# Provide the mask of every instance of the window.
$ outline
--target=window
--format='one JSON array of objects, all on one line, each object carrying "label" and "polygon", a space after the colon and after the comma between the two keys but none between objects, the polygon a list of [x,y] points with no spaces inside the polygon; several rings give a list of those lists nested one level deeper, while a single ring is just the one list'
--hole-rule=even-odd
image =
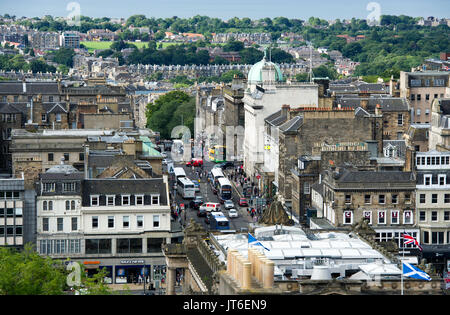
[{"label": "window", "polygon": [[385,211],[378,211],[378,224],[385,224],[386,222],[385,215]]},{"label": "window", "polygon": [[72,192],[76,191],[76,183],[74,182],[71,182],[67,183],[63,183],[63,191],[66,192]]},{"label": "window", "polygon": [[372,224],[372,211],[364,211],[363,214],[364,219],[366,219],[368,223],[368,224]]},{"label": "window", "polygon": [[410,98],[412,102],[413,101],[415,100],[415,94],[411,94]]},{"label": "window", "polygon": [[46,114],[42,114],[41,117],[42,122],[46,122],[47,120],[47,115]]},{"label": "window", "polygon": [[23,208],[15,208],[15,216],[18,217],[22,217],[23,215]]},{"label": "window", "polygon": [[78,218],[75,217],[71,218],[72,231],[76,231],[78,229],[77,224],[77,219]]},{"label": "window", "polygon": [[57,231],[63,231],[63,218],[57,218]]},{"label": "window", "polygon": [[130,227],[129,222],[129,216],[123,216],[123,228],[128,228]]},{"label": "window", "polygon": [[142,195],[136,195],[135,198],[135,205],[144,205],[144,196]]},{"label": "window", "polygon": [[446,185],[446,175],[439,175],[439,185],[442,186]]},{"label": "window", "polygon": [[49,96],[49,102],[53,102],[53,96]]},{"label": "window", "polygon": [[[444,211],[444,221],[450,221],[450,211]],[[450,242],[450,238],[448,241]]]},{"label": "window", "polygon": [[106,198],[107,202],[107,206],[115,206],[115,195],[107,195]]},{"label": "window", "polygon": [[84,153],[79,153],[79,161],[84,161]]},{"label": "window", "polygon": [[48,153],[48,161],[54,161],[54,154],[52,153]]},{"label": "window", "polygon": [[351,195],[346,194],[345,197],[345,204],[351,204]]},{"label": "window", "polygon": [[351,211],[344,211],[343,225],[344,224],[352,224],[353,220],[353,212]]},{"label": "window", "polygon": [[75,202],[73,199],[71,202],[71,210],[75,210],[76,206],[75,207]]},{"label": "window", "polygon": [[385,195],[379,195],[379,204],[385,204]]},{"label": "window", "polygon": [[399,195],[396,194],[392,195],[392,204],[398,204],[398,196]]},{"label": "window", "polygon": [[56,122],[61,122],[61,114],[60,113],[56,113]]},{"label": "window", "polygon": [[434,204],[438,202],[438,195],[436,194],[432,194],[432,203]]},{"label": "window", "polygon": [[153,205],[159,205],[160,200],[159,199],[160,196],[158,195],[153,195],[151,196],[152,204]]},{"label": "window", "polygon": [[421,101],[421,94],[417,94],[417,101]]},{"label": "window", "polygon": [[398,218],[399,216],[399,211],[397,210],[395,210],[391,212],[391,224],[398,224],[399,222]]},{"label": "window", "polygon": [[43,209],[44,211],[48,210],[48,202],[47,201],[43,201]]},{"label": "window", "polygon": [[424,185],[429,186],[431,185],[432,179],[432,175],[425,175],[424,178]]},{"label": "window", "polygon": [[429,233],[428,231],[424,231],[423,236],[423,243],[428,244],[429,244]]},{"label": "window", "polygon": [[43,218],[42,223],[42,227],[44,232],[48,232],[49,230],[49,218]]},{"label": "window", "polygon": [[430,94],[426,94],[426,100],[430,100]]},{"label": "window", "polygon": [[436,211],[432,211],[431,214],[431,221],[433,222],[437,222],[438,220],[438,212]]},{"label": "window", "polygon": [[159,215],[153,215],[153,227],[157,228],[158,227],[160,226]]},{"label": "window", "polygon": [[405,194],[405,203],[407,204],[411,204],[411,194]]},{"label": "window", "polygon": [[413,222],[413,216],[412,211],[411,211],[407,210],[409,211],[404,211],[404,219],[403,217],[404,224],[412,224]]},{"label": "window", "polygon": [[91,206],[99,206],[99,196],[97,195],[91,195]]},{"label": "window", "polygon": [[97,216],[93,216],[92,219],[92,227],[93,229],[97,229],[98,227],[98,218]]},{"label": "window", "polygon": [[426,202],[426,195],[424,194],[420,194],[419,199],[420,204],[425,204]]},{"label": "window", "polygon": [[420,211],[419,214],[419,218],[420,222],[426,222],[426,211]]},{"label": "window", "polygon": [[138,215],[137,218],[137,226],[138,228],[142,228],[144,226],[143,221],[143,217],[142,215]]},{"label": "window", "polygon": [[70,210],[70,201],[68,200],[66,200],[65,205],[66,206],[66,210]]},{"label": "window", "polygon": [[403,122],[404,124],[403,119],[403,114],[398,114],[398,126],[403,126]]},{"label": "window", "polygon": [[53,201],[48,201],[48,210],[51,211],[53,210]]},{"label": "window", "polygon": [[444,233],[442,232],[431,232],[432,236],[432,244],[443,244],[444,240]]},{"label": "window", "polygon": [[138,238],[134,239],[117,239],[117,253],[142,253],[142,240],[141,238]]},{"label": "window", "polygon": [[365,202],[365,204],[371,204],[371,195],[366,194],[364,198]]},{"label": "window", "polygon": [[111,239],[86,239],[85,242],[86,250],[86,254],[110,254],[112,246],[111,247],[112,242]]},{"label": "window", "polygon": [[126,205],[130,205],[130,195],[122,195],[122,206]]},{"label": "window", "polygon": [[56,183],[43,183],[43,191],[46,192],[55,192],[56,187]]},{"label": "window", "polygon": [[115,220],[114,216],[108,216],[108,228],[114,228],[114,218]]},{"label": "window", "polygon": [[309,195],[310,193],[310,184],[309,182],[305,182],[304,185],[304,193],[305,195]]},{"label": "window", "polygon": [[63,157],[64,155],[64,161],[69,161],[70,154],[68,153],[64,153]]},{"label": "window", "polygon": [[443,79],[435,79],[434,82],[434,86],[444,86],[445,84],[445,80]]}]

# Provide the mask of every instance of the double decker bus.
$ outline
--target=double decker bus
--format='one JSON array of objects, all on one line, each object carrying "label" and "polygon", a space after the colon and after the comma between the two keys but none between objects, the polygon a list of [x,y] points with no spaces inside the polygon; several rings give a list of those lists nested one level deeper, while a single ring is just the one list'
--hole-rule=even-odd
[{"label": "double decker bus", "polygon": [[219,199],[222,203],[226,200],[231,200],[232,198],[232,187],[231,182],[226,178],[222,177],[218,179],[218,195]]},{"label": "double decker bus", "polygon": [[175,181],[178,181],[179,178],[186,177],[186,174],[183,168],[179,167],[175,167],[174,170]]},{"label": "double decker bus", "polygon": [[212,184],[216,189],[218,186],[218,180],[221,178],[225,178],[225,177],[222,170],[219,168],[214,168],[211,170],[212,180]]},{"label": "double decker bus", "polygon": [[216,145],[209,150],[209,159],[214,162],[217,163],[221,163],[226,161],[226,146]]}]

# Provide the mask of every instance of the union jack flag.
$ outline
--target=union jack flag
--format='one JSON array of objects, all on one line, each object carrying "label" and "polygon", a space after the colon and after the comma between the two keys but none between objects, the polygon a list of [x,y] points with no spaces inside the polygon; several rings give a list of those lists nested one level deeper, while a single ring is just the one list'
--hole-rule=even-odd
[{"label": "union jack flag", "polygon": [[404,243],[405,245],[413,243],[415,245],[422,251],[423,250],[419,243],[415,238],[410,235],[405,233],[406,234],[402,234],[402,236],[405,240]]}]

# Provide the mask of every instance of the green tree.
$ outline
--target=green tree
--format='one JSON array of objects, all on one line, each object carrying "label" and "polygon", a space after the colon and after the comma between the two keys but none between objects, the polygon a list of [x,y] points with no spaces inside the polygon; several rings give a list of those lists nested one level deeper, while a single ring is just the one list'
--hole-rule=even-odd
[{"label": "green tree", "polygon": [[60,295],[64,293],[66,278],[66,273],[63,264],[59,261],[54,261],[48,257],[41,257],[34,249],[31,245],[26,245],[24,251],[17,251],[13,249],[5,248],[0,248],[0,295]]},{"label": "green tree", "polygon": [[60,48],[55,54],[53,58],[53,61],[59,64],[65,65],[69,67],[73,67],[73,58],[75,55],[75,53],[73,49],[67,48]]}]

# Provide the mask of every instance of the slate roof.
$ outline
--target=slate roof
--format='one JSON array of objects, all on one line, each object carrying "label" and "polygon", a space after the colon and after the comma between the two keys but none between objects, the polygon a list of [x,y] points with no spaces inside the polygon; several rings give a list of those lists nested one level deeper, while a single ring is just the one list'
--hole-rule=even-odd
[{"label": "slate roof", "polygon": [[409,111],[409,105],[405,98],[383,97],[372,97],[368,98],[350,97],[343,97],[335,101],[337,106],[339,104],[343,107],[349,107],[356,108],[361,106],[361,100],[368,100],[368,104],[367,109],[370,112],[374,112],[377,104],[381,105],[381,110],[386,112],[391,111]]},{"label": "slate roof", "polygon": [[404,183],[415,182],[414,174],[413,172],[391,171],[351,171],[345,170],[341,176],[335,182],[344,183]]},{"label": "slate roof", "polygon": [[90,179],[84,180],[83,185],[82,193],[83,205],[90,205],[90,195],[111,195],[130,194],[133,196],[135,194],[142,194],[146,195],[157,194],[160,196],[160,205],[168,205],[166,186],[162,178],[154,178],[150,179]]},{"label": "slate roof", "polygon": [[[60,94],[57,82],[26,82],[26,94],[35,95],[41,94],[45,95],[48,94],[52,95],[56,95]],[[12,95],[23,94],[23,81],[13,81],[15,82],[8,81],[5,82],[0,82],[0,94],[8,95]]]},{"label": "slate roof", "polygon": [[18,108],[13,105],[9,103],[2,103],[4,104],[0,104],[0,113],[22,113],[22,111],[18,109]]},{"label": "slate roof", "polygon": [[300,129],[299,128],[303,125],[303,116],[297,116],[295,117],[281,125],[279,128],[283,133],[296,132]]},{"label": "slate roof", "polygon": [[432,175],[432,185],[438,185],[439,183],[439,175],[446,175],[448,181],[450,177],[450,169],[446,170],[418,170],[417,173],[417,185],[424,185],[424,176],[427,175]]},{"label": "slate roof", "polygon": [[273,126],[279,126],[285,122],[286,122],[287,118],[287,116],[285,115],[283,115],[283,111],[281,110],[278,111],[272,114],[265,119],[265,122]]}]

